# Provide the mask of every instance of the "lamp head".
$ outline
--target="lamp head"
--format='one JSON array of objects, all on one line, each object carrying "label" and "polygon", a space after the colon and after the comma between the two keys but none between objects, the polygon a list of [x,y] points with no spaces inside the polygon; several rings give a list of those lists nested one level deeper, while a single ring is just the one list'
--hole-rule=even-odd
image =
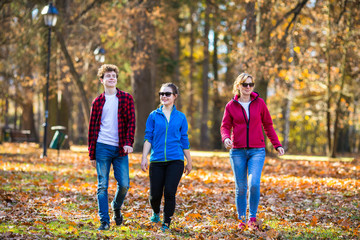
[{"label": "lamp head", "polygon": [[41,13],[44,17],[45,25],[49,27],[54,27],[56,24],[57,20],[58,10],[57,11],[56,6],[55,8],[51,2],[50,4],[44,7]]}]

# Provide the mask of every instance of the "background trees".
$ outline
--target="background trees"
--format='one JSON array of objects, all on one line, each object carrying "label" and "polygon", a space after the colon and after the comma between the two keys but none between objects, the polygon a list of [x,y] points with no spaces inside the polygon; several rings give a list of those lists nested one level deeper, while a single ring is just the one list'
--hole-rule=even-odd
[{"label": "background trees", "polygon": [[[50,125],[62,125],[67,126],[71,144],[86,144],[88,115],[91,101],[102,90],[95,73],[101,64],[95,61],[93,50],[100,45],[106,50],[106,62],[116,64],[120,67],[119,88],[132,93],[135,99],[137,120],[136,149],[141,149],[146,118],[159,102],[156,93],[162,82],[172,81],[179,84],[181,95],[176,107],[186,113],[190,126],[191,147],[208,149],[221,148],[218,129],[224,106],[232,97],[232,82],[240,72],[246,71],[256,77],[256,90],[267,101],[277,130],[288,151],[334,155],[338,152],[358,152],[360,147],[358,93],[359,81],[359,2],[354,0],[294,0],[288,1],[236,0],[232,1],[216,0],[182,0],[92,1],[53,1],[60,13],[53,44],[51,63]],[[3,1],[0,5],[0,47],[1,123],[3,127],[31,130],[32,137],[38,138],[42,134],[43,94],[46,48],[46,32],[39,12],[48,1]]]}]

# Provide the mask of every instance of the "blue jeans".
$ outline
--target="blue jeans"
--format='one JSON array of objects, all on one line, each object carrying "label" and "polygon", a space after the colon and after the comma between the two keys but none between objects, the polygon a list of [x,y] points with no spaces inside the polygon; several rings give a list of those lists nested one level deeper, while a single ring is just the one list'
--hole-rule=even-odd
[{"label": "blue jeans", "polygon": [[129,188],[129,169],[128,156],[119,157],[119,147],[117,147],[101,143],[96,143],[96,165],[98,185],[97,193],[98,205],[100,221],[110,223],[108,200],[108,194],[109,176],[111,164],[113,165],[114,175],[117,182],[117,190],[113,201],[111,205],[113,210],[121,209],[123,203],[126,195]]},{"label": "blue jeans", "polygon": [[230,149],[230,160],[235,179],[236,192],[235,190],[236,206],[237,210],[239,219],[244,222],[246,221],[247,199],[247,191],[249,186],[249,209],[250,217],[256,217],[258,207],[260,198],[260,183],[261,175],[265,159],[265,148],[251,148],[249,149]]}]

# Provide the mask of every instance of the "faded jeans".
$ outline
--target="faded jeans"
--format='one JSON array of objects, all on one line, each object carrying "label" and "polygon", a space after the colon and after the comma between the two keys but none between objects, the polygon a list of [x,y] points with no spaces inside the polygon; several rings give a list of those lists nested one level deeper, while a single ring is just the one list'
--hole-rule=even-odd
[{"label": "faded jeans", "polygon": [[236,188],[235,190],[236,206],[239,220],[246,222],[247,198],[247,191],[249,186],[249,209],[250,217],[256,217],[258,207],[260,198],[260,182],[262,170],[264,165],[265,157],[265,148],[252,148],[248,149],[230,149],[230,160],[234,175]]},{"label": "faded jeans", "polygon": [[117,190],[113,201],[112,202],[112,209],[115,210],[121,209],[123,203],[126,195],[129,188],[129,170],[128,155],[119,157],[119,147],[117,147],[101,143],[96,143],[96,165],[98,185],[97,193],[98,205],[100,221],[110,223],[108,200],[108,194],[109,176],[111,164],[113,165],[114,172],[114,176],[117,182]]}]

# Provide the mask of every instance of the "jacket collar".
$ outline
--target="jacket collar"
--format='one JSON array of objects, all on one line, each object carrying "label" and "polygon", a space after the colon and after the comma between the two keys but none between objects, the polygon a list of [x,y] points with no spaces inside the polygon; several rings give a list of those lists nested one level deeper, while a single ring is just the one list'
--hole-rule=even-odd
[{"label": "jacket collar", "polygon": [[[250,94],[250,98],[252,102],[253,101],[255,100],[259,97],[259,93],[255,92],[253,92]],[[237,102],[239,100],[239,96],[236,94],[233,98],[233,100]]]},{"label": "jacket collar", "polygon": [[[160,107],[156,109],[157,114],[158,113],[162,113],[163,111],[162,112],[163,106],[162,104]],[[176,106],[174,104],[173,107],[172,111],[176,110]]]}]

